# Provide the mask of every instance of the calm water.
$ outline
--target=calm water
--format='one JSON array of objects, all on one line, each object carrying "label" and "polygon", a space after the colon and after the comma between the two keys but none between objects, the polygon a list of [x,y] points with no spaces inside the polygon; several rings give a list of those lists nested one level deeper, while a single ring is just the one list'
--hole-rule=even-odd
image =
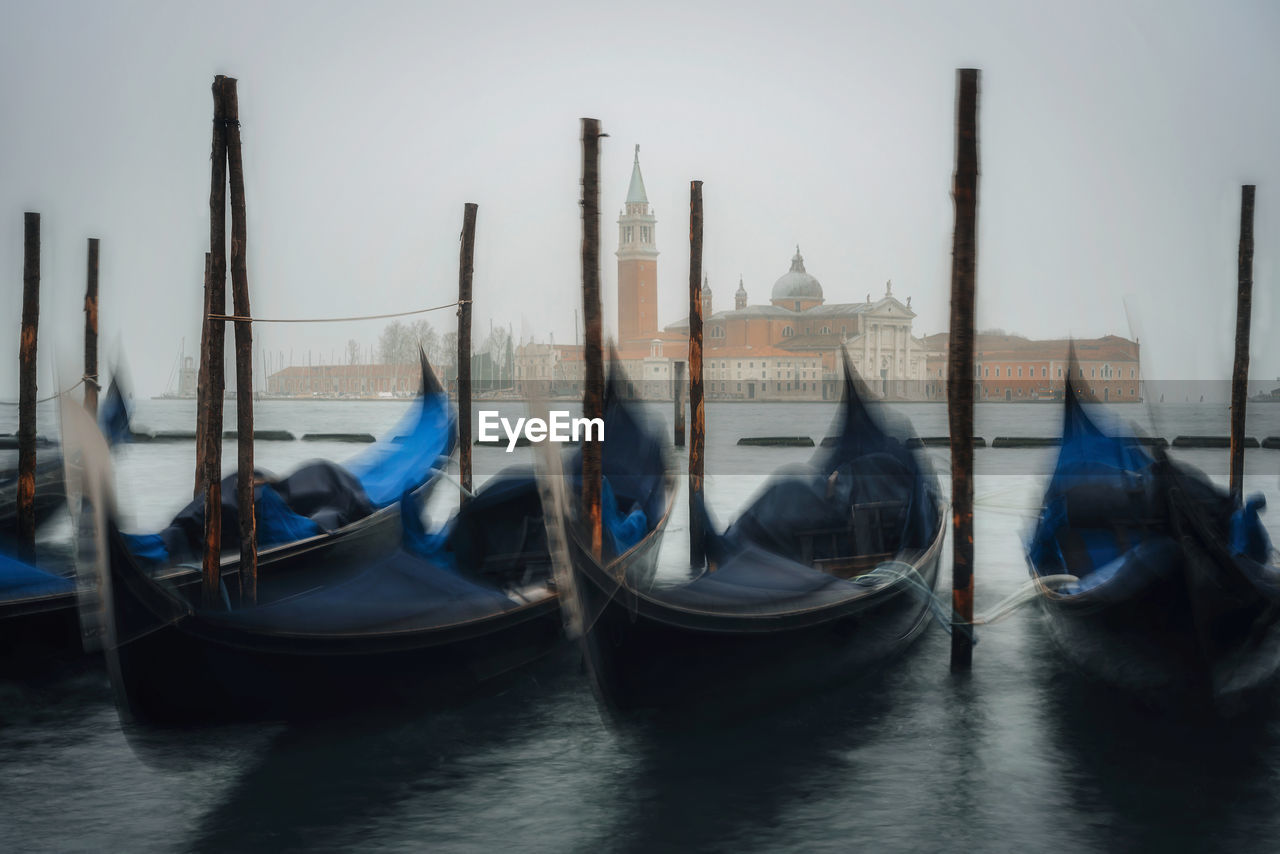
[{"label": "calm water", "polygon": [[[935,627],[884,673],[763,716],[693,733],[610,728],[602,722],[586,682],[568,655],[522,677],[503,694],[429,717],[393,709],[316,725],[121,731],[104,675],[92,671],[35,685],[0,684],[0,849],[281,851],[311,849],[607,851],[706,850],[963,850],[1058,849],[1275,851],[1280,818],[1280,698],[1231,723],[1143,712],[1062,667],[1033,607],[981,632],[971,676],[947,673],[947,635]],[[1054,451],[978,450],[976,541],[979,612],[1019,587],[1027,576],[1019,541],[1035,513]],[[809,449],[737,448],[740,435],[824,435],[834,409],[820,404],[709,405],[708,498],[724,524],[774,468],[808,458]],[[116,461],[120,503],[138,531],[160,527],[189,497],[195,450],[189,443],[126,446]],[[380,432],[395,423],[405,403],[265,402],[256,410],[259,429]],[[1219,406],[1116,407],[1111,411],[1156,435],[1226,433],[1226,409]],[[979,405],[979,435],[1055,435],[1060,412],[1054,405]],[[1280,451],[1254,450],[1246,457],[1246,491],[1268,495],[1272,538],[1280,538]],[[257,446],[260,466],[282,472],[308,457],[348,458],[360,445],[265,441]],[[135,421],[155,429],[191,429],[194,407],[189,401],[140,401]],[[687,549],[683,500],[663,545],[664,573],[680,575]],[[898,407],[922,435],[946,434],[945,409],[934,404]],[[1280,406],[1254,406],[1248,415],[1250,436],[1280,435]],[[478,479],[529,454],[480,447],[475,454]],[[1225,483],[1226,451],[1194,451],[1179,455]],[[41,534],[51,561],[70,525],[62,520]],[[448,488],[439,490],[432,510],[444,515],[456,499]],[[51,410],[42,409],[42,429],[55,433]],[[13,429],[11,413],[0,410],[0,432]],[[669,421],[669,406],[654,405],[652,414]],[[522,412],[520,404],[501,404],[504,415]],[[941,472],[947,453],[932,451]]]}]

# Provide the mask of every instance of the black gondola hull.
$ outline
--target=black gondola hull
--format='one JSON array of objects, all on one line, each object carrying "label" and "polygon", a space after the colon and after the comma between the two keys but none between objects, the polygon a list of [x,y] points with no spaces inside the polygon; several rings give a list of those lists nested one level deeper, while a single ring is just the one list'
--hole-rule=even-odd
[{"label": "black gondola hull", "polygon": [[[663,604],[660,592],[646,595],[635,581],[620,586],[586,554],[576,538],[569,538],[576,587],[589,628],[582,636],[583,651],[596,689],[607,707],[625,715],[636,713],[720,716],[740,710],[763,708],[799,694],[855,680],[897,656],[923,632],[930,619],[928,602],[901,584],[841,603],[771,618],[704,612],[695,613]],[[937,577],[942,529],[930,548],[912,562],[919,580],[932,589]]]},{"label": "black gondola hull", "polygon": [[64,661],[78,658],[83,654],[75,592],[70,592],[29,598],[0,603],[0,678],[33,676],[45,672]]},{"label": "black gondola hull", "polygon": [[[133,720],[155,723],[178,723],[195,721],[311,718],[376,704],[447,705],[552,652],[564,639],[555,596],[479,621],[428,630],[318,636],[271,634],[225,625],[192,611],[179,596],[134,571],[117,540],[111,560],[111,596],[116,642],[107,652],[120,710]],[[286,565],[280,571],[306,570],[300,565]],[[309,579],[313,584],[322,568],[312,568]],[[368,546],[368,542],[344,544],[354,548]],[[305,555],[292,558],[292,564],[305,562]]]},{"label": "black gondola hull", "polygon": [[1141,587],[1122,597],[1046,592],[1041,598],[1050,635],[1067,659],[1090,677],[1130,693],[1153,706],[1193,705],[1230,707],[1273,680],[1280,665],[1280,610],[1269,598],[1253,588],[1228,555],[1217,555],[1190,536],[1181,539],[1177,552]]}]

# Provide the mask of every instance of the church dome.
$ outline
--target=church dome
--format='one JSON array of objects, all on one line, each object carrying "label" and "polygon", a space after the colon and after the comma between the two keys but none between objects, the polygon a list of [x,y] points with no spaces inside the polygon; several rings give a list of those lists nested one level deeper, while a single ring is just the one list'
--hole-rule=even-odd
[{"label": "church dome", "polygon": [[792,258],[790,270],[775,282],[771,295],[771,301],[792,300],[824,300],[820,282],[805,271],[803,258],[797,245],[796,255]]}]

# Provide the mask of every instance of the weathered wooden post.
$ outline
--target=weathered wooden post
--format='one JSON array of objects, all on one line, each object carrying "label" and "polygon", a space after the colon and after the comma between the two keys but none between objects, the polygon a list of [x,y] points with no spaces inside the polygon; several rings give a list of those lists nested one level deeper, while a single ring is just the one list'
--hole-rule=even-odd
[{"label": "weathered wooden post", "polygon": [[460,503],[468,501],[473,488],[472,471],[472,434],[471,343],[475,228],[478,209],[477,203],[466,203],[464,207],[464,218],[460,250],[458,295],[457,376],[458,408]]},{"label": "weathered wooden post", "polygon": [[673,403],[674,407],[673,416],[673,440],[675,447],[685,447],[684,373],[685,362],[677,360],[674,364],[673,385]]},{"label": "weathered wooden post", "polygon": [[237,390],[237,423],[238,463],[237,496],[240,548],[240,590],[242,601],[253,605],[257,599],[257,560],[256,515],[254,503],[254,449],[252,327],[246,255],[247,245],[246,207],[243,164],[238,114],[237,80],[227,77],[223,85],[226,104],[225,127],[232,223],[230,258],[234,314],[240,319],[234,325]]},{"label": "weathered wooden post", "polygon": [[[588,419],[603,418],[603,382],[602,317],[599,278],[599,140],[602,135],[599,120],[584,117],[581,121],[582,165],[582,238],[581,255],[584,336],[584,385],[583,416]],[[600,442],[582,442],[582,517],[590,531],[592,553],[599,561],[602,557],[602,528],[601,505],[602,473],[602,448]]]},{"label": "weathered wooden post", "polygon": [[197,387],[196,469],[194,483],[193,498],[203,495],[207,487],[206,454],[207,450],[205,440],[209,409],[209,381],[210,365],[204,355],[210,346],[212,305],[211,300],[211,282],[212,256],[210,252],[206,252],[204,262],[203,293],[203,311],[201,327],[200,359],[198,364]]},{"label": "weathered wooden post", "polygon": [[87,249],[87,269],[85,303],[84,301],[85,325],[84,379],[85,388],[83,401],[87,412],[96,419],[98,408],[98,398],[101,385],[98,373],[98,296],[99,238],[89,238]]},{"label": "weathered wooden post", "polygon": [[19,464],[17,498],[17,550],[20,558],[31,562],[35,557],[36,393],[37,339],[39,312],[40,262],[40,213],[26,211],[24,218],[23,298],[19,355],[19,426],[18,430]]},{"label": "weathered wooden post", "polygon": [[1230,468],[1229,493],[1236,507],[1242,505],[1244,458],[1244,443],[1249,357],[1253,253],[1253,221],[1255,194],[1255,185],[1242,185],[1238,269],[1237,316],[1231,398]]},{"label": "weathered wooden post", "polygon": [[704,457],[705,423],[703,377],[702,257],[703,223],[702,181],[695,180],[691,182],[690,209],[689,332],[689,398],[691,425],[688,459],[689,469],[689,534],[691,567],[701,567],[705,562],[705,547],[701,508],[703,499],[705,462]]},{"label": "weathered wooden post", "polygon": [[970,670],[972,658],[971,626],[973,618],[974,592],[973,563],[973,423],[976,226],[978,170],[977,112],[980,71],[976,69],[960,69],[957,73],[958,90],[957,109],[956,165],[953,187],[955,218],[951,288],[951,308],[947,389],[952,477],[953,547],[951,666],[952,672]]},{"label": "weathered wooden post", "polygon": [[204,448],[205,511],[204,515],[203,598],[206,606],[214,606],[220,602],[221,520],[221,484],[223,419],[225,326],[223,320],[213,320],[211,316],[225,314],[226,244],[225,232],[227,184],[226,173],[227,157],[225,76],[217,75],[213,83],[214,113],[212,141],[210,206],[210,266],[207,321],[209,334],[201,354],[202,372],[207,380],[206,409],[203,435],[197,438]]}]

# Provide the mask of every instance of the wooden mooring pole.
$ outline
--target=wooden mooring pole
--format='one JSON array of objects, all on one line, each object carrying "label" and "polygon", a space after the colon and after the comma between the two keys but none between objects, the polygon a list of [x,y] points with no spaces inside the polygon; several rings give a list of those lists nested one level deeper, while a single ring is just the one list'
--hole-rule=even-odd
[{"label": "wooden mooring pole", "polygon": [[676,447],[685,447],[685,441],[684,374],[685,370],[685,362],[677,360],[674,364],[673,385],[673,442]]},{"label": "wooden mooring pole", "polygon": [[690,186],[690,254],[689,277],[689,400],[691,424],[688,454],[689,476],[689,538],[691,567],[701,567],[705,562],[705,546],[700,507],[703,500],[705,462],[704,458],[705,424],[703,376],[702,260],[703,244],[703,212],[702,181],[692,180]]},{"label": "wooden mooring pole", "polygon": [[[256,515],[254,501],[254,449],[252,324],[248,319],[235,322],[234,332],[237,390],[237,495],[240,547],[240,593],[242,602],[252,604],[257,602],[257,558]],[[239,126],[237,80],[227,77],[224,82],[226,105],[225,127],[232,224],[230,259],[234,315],[241,318],[251,318],[251,314],[246,254],[247,248],[246,206],[242,150]]]},{"label": "wooden mooring pole", "polygon": [[[583,416],[588,419],[604,418],[604,390],[599,255],[599,153],[601,133],[599,120],[584,117],[581,121],[582,166],[582,232],[581,259],[584,336],[584,383]],[[584,441],[582,445],[582,517],[589,531],[592,552],[598,561],[602,558],[602,528],[601,505],[602,473],[602,447],[600,442]]]},{"label": "wooden mooring pole", "polygon": [[464,207],[464,217],[460,249],[458,295],[457,378],[458,410],[460,503],[466,503],[473,488],[472,469],[472,438],[471,339],[475,232],[478,207],[477,203],[466,203]]},{"label": "wooden mooring pole", "polygon": [[1245,421],[1247,401],[1253,268],[1253,222],[1255,195],[1255,185],[1242,185],[1240,231],[1238,257],[1237,317],[1231,395],[1230,469],[1229,492],[1235,506],[1241,507],[1243,488]]},{"label": "wooden mooring pole", "polygon": [[196,438],[204,447],[205,511],[204,515],[203,602],[211,608],[221,602],[220,558],[221,554],[221,484],[224,387],[225,321],[209,319],[211,314],[225,314],[226,247],[227,157],[225,76],[218,75],[213,82],[214,115],[212,139],[210,205],[210,267],[207,323],[209,335],[201,354],[202,372],[207,380],[206,411],[203,434]]},{"label": "wooden mooring pole", "polygon": [[204,262],[203,293],[203,311],[201,329],[200,358],[198,366],[197,386],[196,466],[194,483],[193,498],[203,495],[207,487],[207,475],[206,462],[207,450],[205,440],[209,409],[209,384],[210,366],[205,356],[210,346],[212,320],[208,317],[212,312],[211,294],[212,254],[206,251]]},{"label": "wooden mooring pole", "polygon": [[99,267],[99,239],[89,237],[87,247],[87,268],[85,301],[84,382],[85,386],[83,402],[87,412],[96,419],[97,415],[99,391],[101,387],[98,371],[98,289]]},{"label": "wooden mooring pole", "polygon": [[17,552],[21,559],[31,561],[35,559],[35,505],[37,358],[37,341],[39,310],[40,264],[40,213],[26,212],[24,216],[24,243],[23,294],[19,356],[19,426],[18,430],[19,462],[17,498]]},{"label": "wooden mooring pole", "polygon": [[980,72],[976,69],[959,69],[958,74],[956,161],[953,188],[955,216],[951,286],[951,308],[947,389],[952,478],[953,548],[953,607],[950,668],[954,672],[970,670],[972,659],[971,627],[974,607],[973,470],[974,345],[978,152],[977,117]]}]

